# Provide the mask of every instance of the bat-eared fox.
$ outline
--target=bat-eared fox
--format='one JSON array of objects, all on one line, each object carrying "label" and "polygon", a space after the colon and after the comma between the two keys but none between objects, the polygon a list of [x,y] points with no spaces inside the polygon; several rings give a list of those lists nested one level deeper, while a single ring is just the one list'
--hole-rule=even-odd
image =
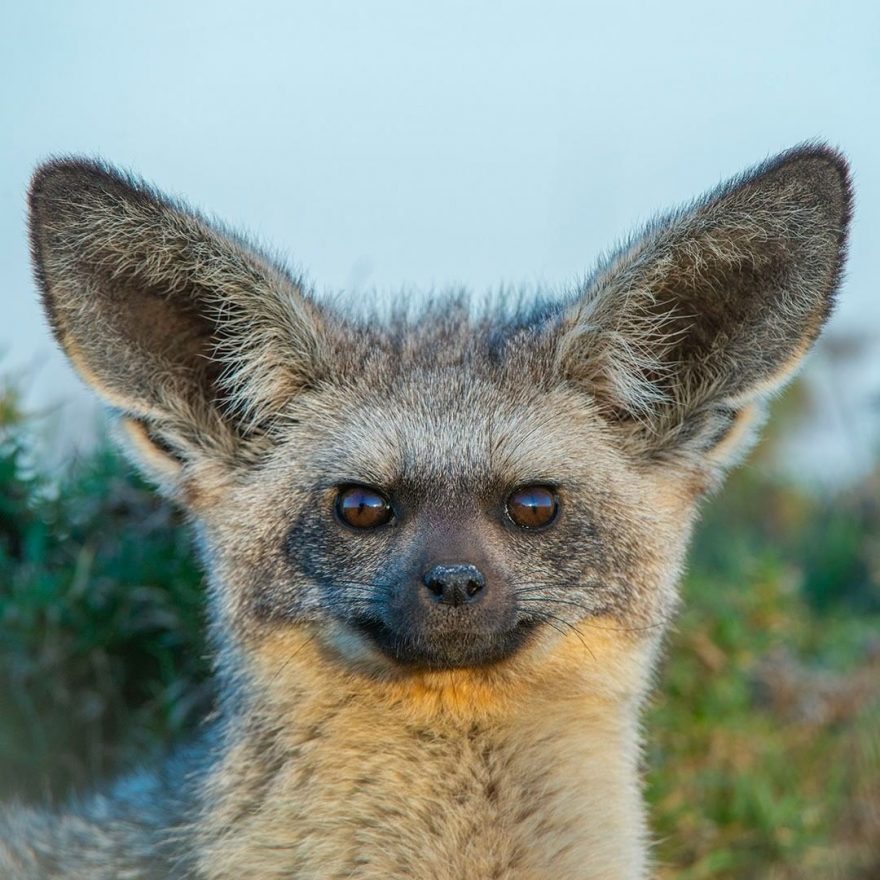
[{"label": "bat-eared fox", "polygon": [[846,161],[824,145],[808,144],[778,156],[649,225],[601,262],[588,281],[566,297],[480,303],[460,295],[357,311],[315,296],[301,279],[237,235],[100,161],[52,160],[37,170],[30,192],[30,232],[37,279],[53,332],[75,368],[110,408],[131,456],[161,490],[190,513],[206,572],[219,701],[199,736],[157,767],[53,811],[7,805],[0,818],[0,877],[135,880],[142,878],[497,880],[641,879],[650,875],[650,839],[640,791],[640,716],[667,625],[677,610],[677,583],[699,503],[750,444],[767,400],[790,379],[829,316],[842,271],[851,198]]}]

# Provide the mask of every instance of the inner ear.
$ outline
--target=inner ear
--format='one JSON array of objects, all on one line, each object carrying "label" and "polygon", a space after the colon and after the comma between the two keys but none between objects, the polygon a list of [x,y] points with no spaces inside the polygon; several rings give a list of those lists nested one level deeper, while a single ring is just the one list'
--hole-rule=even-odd
[{"label": "inner ear", "polygon": [[104,387],[108,397],[124,393],[130,405],[132,398],[142,400],[147,410],[156,404],[158,389],[165,389],[164,396],[180,395],[189,402],[217,398],[220,368],[214,356],[217,329],[199,302],[197,291],[176,292],[173,296],[155,288],[108,284],[94,298],[105,298],[105,303],[93,303],[97,323],[94,334],[79,336],[78,343],[99,379],[96,384]]},{"label": "inner ear", "polygon": [[[751,386],[767,373],[767,362],[747,350],[756,340],[771,337],[791,350],[799,349],[798,341],[808,334],[812,342],[813,327],[787,326],[785,304],[776,299],[786,289],[798,288],[792,265],[786,261],[783,242],[768,240],[758,249],[748,250],[737,242],[734,234],[724,242],[728,254],[718,254],[711,240],[701,244],[697,239],[683,253],[672,255],[671,265],[657,281],[651,304],[647,307],[661,336],[662,359],[672,369],[645,377],[651,384],[705,383],[734,367],[737,373],[736,380],[725,379],[729,385]],[[815,314],[808,318],[817,330],[827,316],[830,302],[816,302]],[[687,370],[677,369],[686,364]]]}]

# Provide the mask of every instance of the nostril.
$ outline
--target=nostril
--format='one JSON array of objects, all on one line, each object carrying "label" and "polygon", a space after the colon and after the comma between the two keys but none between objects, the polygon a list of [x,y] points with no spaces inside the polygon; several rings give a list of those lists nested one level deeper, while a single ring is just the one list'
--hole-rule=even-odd
[{"label": "nostril", "polygon": [[485,588],[486,582],[482,572],[473,565],[465,564],[456,565],[436,565],[423,575],[423,582],[428,589],[441,603],[456,606],[475,600],[476,596]]},{"label": "nostril", "polygon": [[443,595],[444,590],[444,582],[439,578],[435,576],[431,576],[430,573],[424,577],[424,583],[431,592],[438,597]]}]

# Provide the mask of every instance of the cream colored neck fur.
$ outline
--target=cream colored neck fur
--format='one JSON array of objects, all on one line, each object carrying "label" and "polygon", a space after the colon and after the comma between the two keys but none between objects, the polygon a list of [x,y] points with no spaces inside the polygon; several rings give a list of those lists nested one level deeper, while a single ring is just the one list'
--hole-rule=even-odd
[{"label": "cream colored neck fur", "polygon": [[208,811],[200,829],[205,875],[212,878],[410,878],[414,880],[636,879],[646,876],[646,838],[639,782],[638,714],[656,644],[621,635],[610,623],[604,632],[593,622],[590,632],[576,633],[499,671],[451,671],[378,679],[335,667],[312,639],[293,631],[267,638],[252,669],[263,698],[235,723],[227,739],[231,745],[204,792]]}]

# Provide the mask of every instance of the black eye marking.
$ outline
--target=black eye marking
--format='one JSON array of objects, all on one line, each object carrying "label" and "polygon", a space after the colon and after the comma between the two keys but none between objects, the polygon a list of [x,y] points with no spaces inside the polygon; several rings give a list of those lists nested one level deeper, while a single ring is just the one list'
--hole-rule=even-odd
[{"label": "black eye marking", "polygon": [[505,511],[509,519],[517,526],[524,529],[539,529],[550,525],[557,517],[559,505],[557,495],[553,489],[545,485],[535,484],[518,487],[508,497],[505,504]]},{"label": "black eye marking", "polygon": [[357,485],[341,487],[335,500],[335,511],[338,518],[347,525],[355,529],[364,530],[374,529],[387,524],[392,520],[394,513],[389,500],[378,490],[367,486]]}]

